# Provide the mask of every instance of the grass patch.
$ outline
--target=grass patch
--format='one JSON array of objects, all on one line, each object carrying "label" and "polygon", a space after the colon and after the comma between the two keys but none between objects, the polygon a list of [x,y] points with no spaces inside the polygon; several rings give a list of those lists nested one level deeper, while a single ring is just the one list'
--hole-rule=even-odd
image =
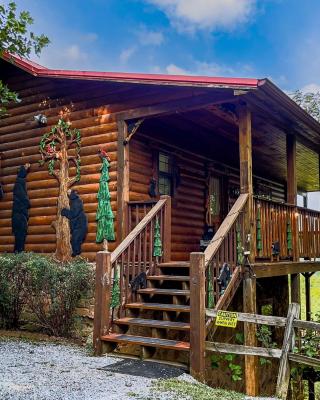
[{"label": "grass patch", "polygon": [[152,391],[153,393],[152,399],[156,400],[157,398],[156,392],[168,393],[172,396],[169,397],[173,400],[180,400],[184,399],[193,400],[242,400],[245,398],[243,394],[232,391],[211,388],[203,384],[197,383],[193,383],[181,380],[175,379],[170,379],[166,380],[160,380],[154,383]]},{"label": "grass patch", "polygon": [[[310,286],[311,308],[313,317],[316,313],[320,314],[320,273],[316,272],[310,279]],[[302,319],[306,319],[305,304],[305,280],[303,276],[301,275],[300,281],[301,289],[301,315]]]}]

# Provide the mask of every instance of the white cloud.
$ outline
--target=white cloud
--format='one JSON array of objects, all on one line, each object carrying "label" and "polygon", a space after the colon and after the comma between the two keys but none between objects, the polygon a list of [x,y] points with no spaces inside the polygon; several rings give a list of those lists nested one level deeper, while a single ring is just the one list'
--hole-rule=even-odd
[{"label": "white cloud", "polygon": [[154,5],[164,12],[173,24],[178,30],[183,31],[193,32],[198,29],[213,31],[220,29],[232,30],[238,25],[247,22],[253,14],[255,10],[256,0],[145,0],[149,3]]},{"label": "white cloud", "polygon": [[129,59],[133,56],[136,51],[137,50],[135,46],[134,46],[127,48],[121,51],[120,56],[120,61],[125,64],[129,61]]},{"label": "white cloud", "polygon": [[[195,60],[193,60],[188,63],[189,67],[187,69],[181,66],[172,63],[166,66],[162,71],[168,74],[179,75],[189,75],[212,76],[248,76],[248,71],[250,76],[253,74],[253,69],[250,65],[246,64],[236,64],[232,67],[223,64],[219,64],[214,62],[210,62]],[[157,68],[157,72],[161,72],[158,66]]]},{"label": "white cloud", "polygon": [[71,61],[82,61],[87,59],[88,57],[87,53],[86,53],[80,49],[79,45],[74,44],[72,45],[71,45],[64,50],[63,53],[66,58]]},{"label": "white cloud", "polygon": [[136,34],[141,45],[147,46],[150,45],[157,46],[161,45],[164,41],[164,36],[162,32],[149,30],[146,27],[142,26],[136,33]]},{"label": "white cloud", "polygon": [[169,64],[165,69],[167,74],[174,75],[187,75],[191,73],[185,69],[182,68],[174,64]]}]

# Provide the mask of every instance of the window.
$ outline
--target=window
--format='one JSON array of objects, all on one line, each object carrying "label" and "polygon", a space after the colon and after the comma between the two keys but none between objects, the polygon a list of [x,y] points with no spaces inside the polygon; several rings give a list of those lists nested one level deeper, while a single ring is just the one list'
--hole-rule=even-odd
[{"label": "window", "polygon": [[170,156],[164,153],[159,153],[158,163],[159,181],[158,179],[159,194],[162,195],[172,195],[172,184],[173,180],[172,167],[172,161]]}]

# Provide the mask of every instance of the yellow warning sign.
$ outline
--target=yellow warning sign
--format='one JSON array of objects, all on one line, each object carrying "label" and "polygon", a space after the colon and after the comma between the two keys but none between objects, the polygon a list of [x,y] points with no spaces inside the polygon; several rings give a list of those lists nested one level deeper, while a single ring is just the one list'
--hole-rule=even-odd
[{"label": "yellow warning sign", "polygon": [[220,326],[234,328],[236,328],[238,319],[238,315],[236,312],[222,311],[221,310],[217,312],[217,316],[216,318],[215,325]]}]

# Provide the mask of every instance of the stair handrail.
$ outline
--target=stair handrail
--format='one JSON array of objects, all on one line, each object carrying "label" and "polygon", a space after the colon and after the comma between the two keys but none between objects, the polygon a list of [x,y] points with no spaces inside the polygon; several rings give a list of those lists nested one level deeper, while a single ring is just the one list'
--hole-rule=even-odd
[{"label": "stair handrail", "polygon": [[143,230],[153,218],[170,200],[170,196],[162,195],[159,200],[151,209],[147,214],[125,238],[116,248],[111,254],[111,263],[113,264],[130,245],[134,240]]},{"label": "stair handrail", "polygon": [[[159,200],[136,226],[124,239],[116,248],[112,253],[105,251],[97,252],[96,265],[95,292],[94,325],[93,338],[94,351],[96,355],[102,355],[102,337],[108,334],[112,325],[114,308],[118,308],[118,312],[122,313],[123,302],[127,300],[130,295],[128,294],[130,281],[129,276],[134,279],[136,272],[141,273],[141,270],[136,271],[135,266],[137,255],[138,265],[143,265],[143,272],[146,272],[147,266],[146,257],[141,257],[142,249],[145,255],[148,241],[150,259],[149,266],[149,273],[151,268],[155,269],[157,263],[161,260],[167,261],[171,256],[171,196],[161,196]],[[153,243],[152,239],[153,231],[153,220],[160,222],[157,228],[162,242],[162,256],[154,256],[153,251]],[[114,293],[118,291],[119,295],[115,294],[118,298],[119,304],[112,307],[112,313],[110,309],[112,304],[112,287],[117,287]],[[136,240],[139,244],[140,252],[136,252]],[[133,248],[133,257],[130,257],[131,245]],[[156,263],[152,262],[155,257]],[[141,244],[143,239],[144,245]],[[113,286],[117,283],[118,286]]]},{"label": "stair handrail", "polygon": [[247,203],[249,196],[248,192],[243,194],[240,194],[238,198],[225,218],[215,234],[204,252],[205,256],[205,269],[211,261],[218,251],[223,241],[231,230],[239,215],[243,210]]}]

